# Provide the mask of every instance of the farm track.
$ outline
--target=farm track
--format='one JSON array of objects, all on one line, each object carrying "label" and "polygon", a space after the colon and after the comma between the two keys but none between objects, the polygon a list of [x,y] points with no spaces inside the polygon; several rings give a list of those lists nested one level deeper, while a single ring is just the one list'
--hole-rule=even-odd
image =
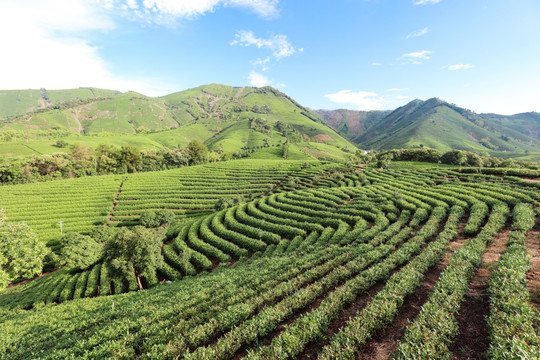
[{"label": "farm track", "polygon": [[495,237],[482,256],[482,265],[476,270],[472,279],[469,283],[469,291],[465,296],[464,300],[456,317],[458,324],[459,332],[453,342],[449,347],[453,354],[452,359],[461,360],[484,359],[487,350],[489,346],[489,332],[486,319],[489,315],[490,307],[489,302],[488,283],[493,267],[499,259],[502,253],[505,251],[509,233],[508,227]]}]

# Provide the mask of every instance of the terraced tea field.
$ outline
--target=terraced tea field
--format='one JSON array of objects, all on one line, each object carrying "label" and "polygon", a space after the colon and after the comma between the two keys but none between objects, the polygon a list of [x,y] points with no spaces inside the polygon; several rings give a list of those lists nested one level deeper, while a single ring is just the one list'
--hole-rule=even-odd
[{"label": "terraced tea field", "polygon": [[[424,359],[449,358],[536,359],[540,351],[538,303],[532,302],[528,280],[540,276],[528,257],[537,263],[539,238],[538,219],[540,193],[538,184],[511,177],[502,181],[500,176],[459,173],[451,169],[335,171],[330,165],[304,167],[302,163],[291,163],[290,168],[232,169],[225,162],[204,168],[205,175],[174,188],[174,174],[166,172],[164,179],[153,174],[138,174],[123,183],[110,223],[133,223],[139,210],[163,207],[200,215],[170,230],[162,248],[165,261],[153,277],[144,280],[147,290],[137,292],[135,279],[112,280],[101,263],[89,271],[71,274],[62,270],[0,293],[0,356],[7,359],[44,358],[321,359]],[[202,195],[192,202],[189,189],[204,195],[203,184],[220,183],[207,196],[214,197],[253,193],[261,195],[245,204],[211,213],[212,204]],[[162,196],[151,192],[162,188]],[[234,179],[245,175],[245,182]]]},{"label": "terraced tea field", "polygon": [[54,245],[61,236],[59,221],[63,221],[63,232],[88,232],[94,225],[109,223],[113,225],[134,225],[143,211],[155,209],[171,209],[179,216],[187,217],[207,214],[213,211],[214,205],[218,199],[249,195],[257,196],[271,190],[279,191],[283,187],[287,187],[287,178],[295,178],[308,185],[314,175],[330,173],[336,168],[335,164],[318,162],[308,163],[308,168],[305,161],[292,161],[286,162],[266,160],[240,160],[229,162],[225,165],[217,163],[157,172],[130,174],[124,176],[116,175],[60,180],[50,182],[4,186],[0,187],[0,207],[4,208],[11,221],[25,221],[38,235],[41,240],[49,242]]}]

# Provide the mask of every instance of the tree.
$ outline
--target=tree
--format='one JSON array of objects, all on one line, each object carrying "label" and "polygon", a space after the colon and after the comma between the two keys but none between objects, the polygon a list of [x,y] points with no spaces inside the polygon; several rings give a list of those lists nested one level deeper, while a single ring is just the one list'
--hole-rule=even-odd
[{"label": "tree", "polygon": [[191,159],[191,164],[196,165],[205,163],[207,158],[207,151],[208,153],[207,147],[198,140],[193,140],[188,144],[187,149],[187,151]]},{"label": "tree", "polygon": [[89,268],[101,259],[103,252],[103,246],[90,237],[75,232],[67,234],[62,238],[63,247],[62,248],[60,257],[61,263],[70,269],[75,269],[84,270]]},{"label": "tree", "polygon": [[169,224],[173,221],[175,217],[175,213],[171,210],[167,209],[164,209],[156,211],[156,218],[159,225]]},{"label": "tree", "polygon": [[149,210],[148,211],[144,211],[141,215],[139,219],[140,224],[145,227],[148,228],[154,228],[159,226],[159,223],[157,222],[156,215],[155,211]]},{"label": "tree", "polygon": [[115,236],[105,244],[105,263],[112,277],[123,278],[132,275],[136,277],[140,291],[142,289],[141,276],[147,277],[153,275],[163,261],[161,253],[161,248],[162,242],[157,232],[137,225],[132,231],[122,227]]},{"label": "tree", "polygon": [[122,146],[120,150],[117,153],[116,158],[118,163],[118,167],[117,172],[119,169],[121,173],[127,172],[131,173],[136,172],[139,168],[141,164],[142,160],[141,154],[140,154],[139,150],[132,146]]},{"label": "tree", "polygon": [[48,252],[44,243],[40,242],[35,234],[26,223],[22,222],[14,223],[7,223],[7,218],[3,209],[0,209],[0,290],[4,288],[11,282],[15,280],[29,278],[40,273],[43,266],[43,259]]},{"label": "tree", "polygon": [[390,165],[393,156],[391,155],[393,154],[387,154],[379,157],[377,163],[377,167],[383,169],[387,169]]},{"label": "tree", "polygon": [[460,151],[457,155],[456,160],[459,166],[460,171],[462,167],[467,161],[467,155],[463,152]]},{"label": "tree", "polygon": [[61,139],[59,139],[55,144],[56,147],[60,148],[64,148],[68,146],[68,144],[65,140]]},{"label": "tree", "polygon": [[175,216],[174,211],[166,209],[161,210],[155,211],[150,210],[142,213],[139,219],[141,225],[147,228],[154,228],[166,224],[170,224],[174,220]]},{"label": "tree", "polygon": [[103,244],[114,237],[115,233],[115,228],[104,225],[100,225],[102,226],[98,226],[94,227],[90,233],[90,236],[95,242]]}]

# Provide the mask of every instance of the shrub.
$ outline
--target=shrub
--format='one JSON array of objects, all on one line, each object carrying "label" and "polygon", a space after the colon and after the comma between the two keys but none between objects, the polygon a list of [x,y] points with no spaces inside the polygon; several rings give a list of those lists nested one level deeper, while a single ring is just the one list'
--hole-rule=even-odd
[{"label": "shrub", "polygon": [[103,252],[103,246],[90,237],[88,236],[77,233],[69,233],[62,238],[63,245],[60,256],[60,263],[71,269],[77,269],[84,270],[89,268],[101,259]]}]

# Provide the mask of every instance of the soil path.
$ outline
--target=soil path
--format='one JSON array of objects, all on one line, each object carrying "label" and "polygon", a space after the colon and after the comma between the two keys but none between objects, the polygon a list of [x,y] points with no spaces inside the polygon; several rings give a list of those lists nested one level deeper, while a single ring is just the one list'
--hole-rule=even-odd
[{"label": "soil path", "polygon": [[476,271],[469,285],[469,291],[466,295],[456,318],[458,322],[459,333],[449,348],[453,353],[453,359],[458,360],[484,359],[487,350],[489,346],[489,333],[486,319],[489,314],[489,305],[488,282],[493,266],[498,260],[506,248],[506,243],[508,239],[509,230],[505,229],[496,236],[493,241],[488,247],[487,251],[482,256],[482,264]]},{"label": "soil path", "polygon": [[109,214],[109,220],[107,223],[107,227],[111,221],[112,223],[113,221],[114,211],[116,207],[119,200],[119,197],[122,191],[122,188],[126,180],[126,178],[123,178],[118,190],[114,200],[113,199],[113,204]]},{"label": "soil path", "polygon": [[538,309],[540,309],[540,230],[533,230],[526,233],[527,238],[526,245],[528,249],[529,255],[531,258],[531,265],[530,269],[527,273],[527,278],[528,280],[527,285],[529,289],[531,296],[531,303]]}]

